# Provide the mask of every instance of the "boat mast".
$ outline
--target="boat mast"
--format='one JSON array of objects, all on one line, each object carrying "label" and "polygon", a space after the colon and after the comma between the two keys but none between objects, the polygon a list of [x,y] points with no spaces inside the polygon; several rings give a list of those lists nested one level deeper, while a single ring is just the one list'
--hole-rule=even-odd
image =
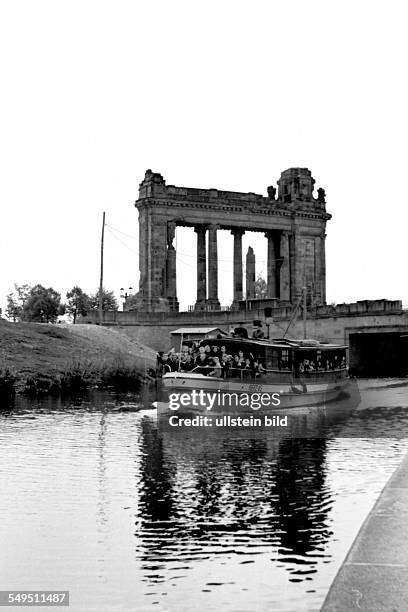
[{"label": "boat mast", "polygon": [[283,335],[283,338],[285,338],[287,333],[294,322],[296,320],[298,311],[302,300],[302,294],[301,294],[298,299],[287,327]]}]

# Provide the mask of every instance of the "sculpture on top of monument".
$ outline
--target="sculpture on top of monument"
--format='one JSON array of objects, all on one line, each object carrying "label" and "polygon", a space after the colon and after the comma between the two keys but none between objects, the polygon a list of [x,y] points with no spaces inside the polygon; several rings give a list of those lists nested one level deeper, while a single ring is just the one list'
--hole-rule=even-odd
[{"label": "sculpture on top of monument", "polygon": [[276,195],[276,188],[273,186],[269,186],[267,189],[267,191],[269,199],[275,201]]},{"label": "sculpture on top of monument", "polygon": [[324,189],[322,188],[318,188],[317,192],[318,194],[318,199],[317,197],[318,202],[323,203],[327,202],[326,201],[326,194]]}]

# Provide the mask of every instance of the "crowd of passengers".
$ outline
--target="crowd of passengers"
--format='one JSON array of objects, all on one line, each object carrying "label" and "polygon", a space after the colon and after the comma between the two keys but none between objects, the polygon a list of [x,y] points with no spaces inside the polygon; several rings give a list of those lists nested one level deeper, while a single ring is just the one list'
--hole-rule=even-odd
[{"label": "crowd of passengers", "polygon": [[323,371],[331,371],[341,369],[345,369],[347,366],[346,361],[346,357],[343,355],[341,358],[337,355],[332,355],[334,356],[323,358],[318,357],[315,362],[313,359],[303,359],[299,364],[299,374],[316,372]]},{"label": "crowd of passengers", "polygon": [[160,364],[162,373],[175,371],[186,372],[196,372],[201,374],[223,378],[229,378],[256,377],[265,372],[264,366],[259,358],[257,358],[251,353],[245,355],[243,351],[239,350],[236,355],[229,354],[225,345],[218,346],[207,344],[197,347],[193,342],[192,346],[183,345],[180,354],[172,350],[167,354],[160,355]]},{"label": "crowd of passengers", "polygon": [[[207,344],[198,346],[194,342],[191,346],[183,345],[179,354],[172,349],[168,354],[160,354],[159,363],[161,374],[169,372],[196,372],[201,374],[223,378],[239,378],[248,377],[255,378],[260,376],[266,372],[263,361],[259,356],[255,357],[253,353],[245,354],[243,350],[239,350],[236,354],[230,354],[225,345],[218,346]],[[347,367],[345,356],[331,355],[332,356],[317,357],[316,360],[306,358],[299,362],[295,368],[299,375],[309,375],[313,373],[343,369]],[[290,365],[285,359],[279,359],[278,370],[291,370]]]}]

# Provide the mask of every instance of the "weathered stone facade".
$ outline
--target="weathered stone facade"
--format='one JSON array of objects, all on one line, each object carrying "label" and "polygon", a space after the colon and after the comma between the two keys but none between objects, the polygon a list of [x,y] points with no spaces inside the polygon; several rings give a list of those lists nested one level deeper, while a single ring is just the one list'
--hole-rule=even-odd
[{"label": "weathered stone facade", "polygon": [[[282,303],[295,303],[302,291],[302,287],[307,287],[308,305],[321,305],[326,303],[325,238],[326,223],[332,216],[326,212],[324,190],[320,188],[314,198],[314,180],[307,168],[292,168],[283,172],[278,183],[278,196],[274,186],[267,187],[268,196],[247,193],[168,186],[160,174],[147,170],[139,189],[139,197],[135,204],[139,211],[140,259],[140,310],[147,312],[160,312],[179,311],[176,287],[176,253],[174,245],[175,230],[177,226],[193,227],[197,236],[197,298],[195,308],[202,311],[219,309],[218,282],[217,229],[229,229],[234,237],[233,256],[233,304],[237,305],[243,298],[242,235],[247,231],[263,232],[268,239],[268,254],[267,273],[268,297],[277,299]],[[206,246],[208,234],[208,253]]]}]

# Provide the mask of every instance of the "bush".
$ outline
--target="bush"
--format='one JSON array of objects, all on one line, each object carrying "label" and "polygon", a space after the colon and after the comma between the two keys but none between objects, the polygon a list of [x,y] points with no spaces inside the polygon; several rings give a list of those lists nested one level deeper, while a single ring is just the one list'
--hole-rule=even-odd
[{"label": "bush", "polygon": [[15,393],[15,384],[16,378],[9,368],[5,367],[0,367],[0,400],[2,403],[8,403],[14,399]]}]

